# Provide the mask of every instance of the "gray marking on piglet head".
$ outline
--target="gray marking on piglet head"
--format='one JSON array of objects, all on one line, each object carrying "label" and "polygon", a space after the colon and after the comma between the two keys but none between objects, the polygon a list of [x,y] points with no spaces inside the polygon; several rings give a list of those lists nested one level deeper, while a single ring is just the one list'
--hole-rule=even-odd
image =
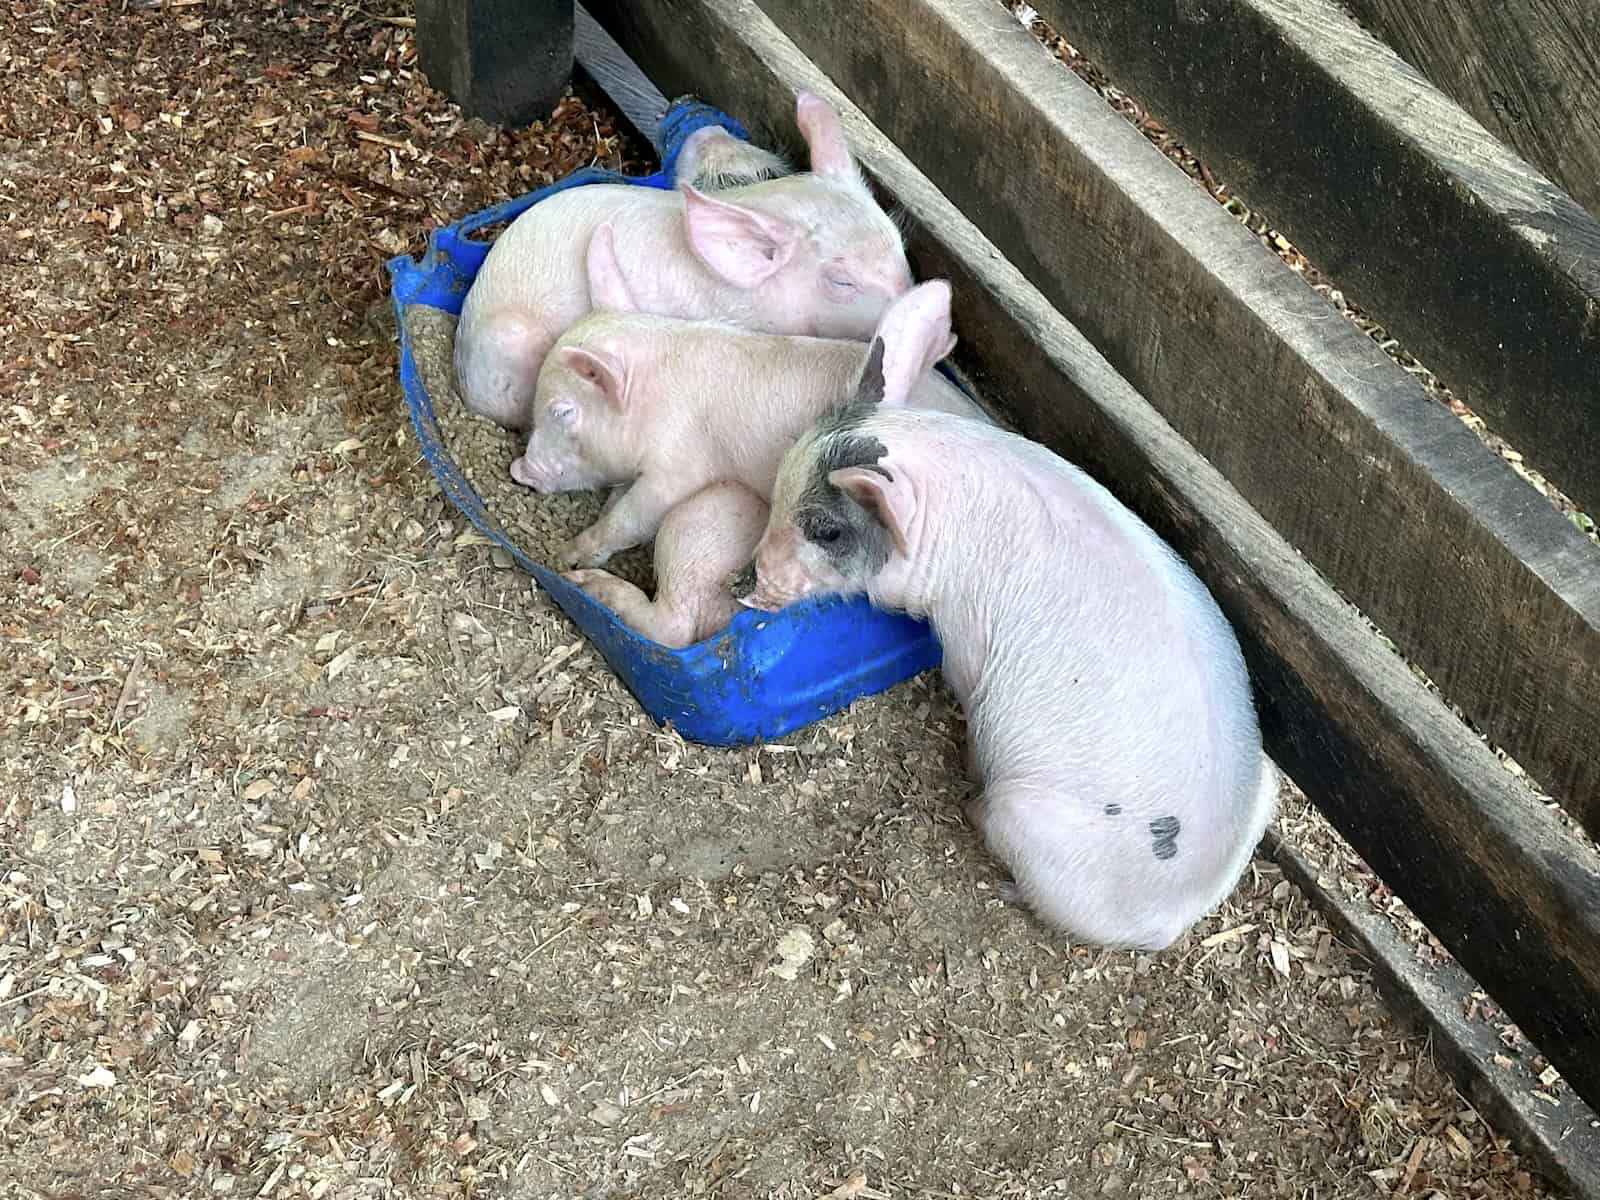
[{"label": "gray marking on piglet head", "polygon": [[1150,822],[1149,828],[1153,841],[1153,855],[1159,860],[1169,860],[1177,855],[1177,838],[1181,828],[1179,818],[1169,815]]},{"label": "gray marking on piglet head", "polygon": [[821,440],[818,445],[818,475],[826,484],[826,476],[834,471],[854,467],[870,469],[891,480],[893,476],[888,469],[880,465],[880,460],[887,454],[887,449],[877,437],[842,428]]},{"label": "gray marking on piglet head", "polygon": [[816,438],[811,475],[796,502],[794,522],[806,539],[819,547],[834,568],[850,583],[863,586],[886,564],[892,547],[891,536],[875,515],[827,480],[832,472],[848,468],[866,468],[893,480],[891,472],[879,462],[888,451],[878,438],[857,432],[851,424],[841,423]]}]

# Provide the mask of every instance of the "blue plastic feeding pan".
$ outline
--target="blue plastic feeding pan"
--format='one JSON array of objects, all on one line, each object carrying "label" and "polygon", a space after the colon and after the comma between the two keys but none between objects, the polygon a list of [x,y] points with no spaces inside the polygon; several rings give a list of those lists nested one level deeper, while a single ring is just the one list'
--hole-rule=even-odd
[{"label": "blue plastic feeding pan", "polygon": [[927,623],[873,608],[864,598],[807,600],[774,614],[740,609],[724,633],[681,651],[659,646],[627,627],[608,609],[550,568],[529,558],[505,532],[451,458],[442,441],[432,402],[416,369],[404,314],[408,305],[423,304],[457,315],[491,244],[472,238],[474,232],[512,219],[543,198],[568,188],[603,182],[670,189],[675,159],[689,133],[714,123],[742,138],[748,137],[736,121],[706,105],[685,101],[674,106],[662,120],[662,170],[640,178],[589,167],[539,191],[502,203],[435,232],[420,262],[403,255],[387,262],[400,332],[400,381],[423,455],[450,501],[484,534],[531,574],[585,634],[649,714],[659,723],[672,723],[684,738],[715,745],[738,745],[781,736],[939,664],[941,650]]}]

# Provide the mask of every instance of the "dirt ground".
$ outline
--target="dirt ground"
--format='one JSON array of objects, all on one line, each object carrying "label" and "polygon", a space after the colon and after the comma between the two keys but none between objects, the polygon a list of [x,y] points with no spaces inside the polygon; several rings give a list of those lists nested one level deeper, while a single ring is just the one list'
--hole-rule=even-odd
[{"label": "dirt ground", "polygon": [[[0,1194],[33,1197],[594,1197],[1527,1196],[1548,1194],[1434,1068],[1427,1044],[1395,1022],[1364,970],[1271,864],[1259,860],[1227,905],[1172,951],[1155,957],[1072,945],[996,898],[1002,876],[961,819],[960,720],[937,677],[922,678],[771,746],[729,752],[693,746],[652,725],[557,610],[490,554],[435,489],[406,425],[382,263],[441,223],[591,162],[641,165],[602,107],[568,98],[547,126],[510,135],[467,123],[420,79],[405,5],[16,3],[0,8],[0,422]],[[1312,821],[1290,796],[1285,829]]]}]

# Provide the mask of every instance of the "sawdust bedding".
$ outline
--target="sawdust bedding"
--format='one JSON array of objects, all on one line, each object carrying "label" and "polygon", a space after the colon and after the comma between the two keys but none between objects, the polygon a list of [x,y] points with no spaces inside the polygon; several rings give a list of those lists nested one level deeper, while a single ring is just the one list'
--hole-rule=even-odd
[{"label": "sawdust bedding", "polygon": [[[649,722],[560,613],[476,539],[431,482],[400,402],[382,259],[423,245],[428,229],[587,164],[644,165],[603,105],[574,94],[540,127],[508,134],[466,123],[418,74],[408,7],[233,5],[10,7],[0,14],[0,153],[10,305],[0,317],[8,421],[0,430],[0,673],[0,1180],[17,1196],[574,1197],[1528,1196],[1550,1194],[1434,1066],[1427,1043],[1394,1019],[1365,968],[1270,862],[1258,859],[1228,903],[1172,951],[1155,957],[1073,945],[996,898],[1000,875],[963,822],[960,718],[936,676],[924,676],[771,746],[725,752],[689,745]],[[1311,844],[1331,836],[1291,794],[1281,828]]]}]

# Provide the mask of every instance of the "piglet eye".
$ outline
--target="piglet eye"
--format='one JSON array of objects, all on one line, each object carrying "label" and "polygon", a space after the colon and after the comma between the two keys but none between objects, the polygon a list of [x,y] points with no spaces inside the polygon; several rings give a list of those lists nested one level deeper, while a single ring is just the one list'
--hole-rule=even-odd
[{"label": "piglet eye", "polygon": [[819,526],[815,531],[814,540],[819,543],[827,545],[837,543],[843,535],[843,530],[841,526],[831,523],[826,523]]},{"label": "piglet eye", "polygon": [[830,287],[840,292],[853,293],[860,290],[855,281],[843,276],[828,276],[827,281]]}]

